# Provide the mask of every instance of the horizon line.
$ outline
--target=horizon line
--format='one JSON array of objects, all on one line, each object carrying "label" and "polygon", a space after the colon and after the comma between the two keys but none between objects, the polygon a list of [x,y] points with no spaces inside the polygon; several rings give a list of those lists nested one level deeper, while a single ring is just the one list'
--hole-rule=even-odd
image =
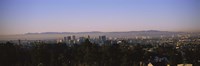
[{"label": "horizon line", "polygon": [[65,33],[66,32],[71,33],[75,33],[88,32],[103,32],[101,33],[106,32],[104,33],[109,32],[125,32],[138,31],[155,31],[168,32],[200,32],[200,31],[174,31],[170,30],[172,31],[162,30],[130,30],[128,31],[77,31],[79,32],[73,31],[75,32],[71,31],[61,31],[63,32],[59,31],[48,31],[44,32],[46,31],[42,32],[29,32],[17,34],[4,34],[0,35],[0,36],[11,35],[25,35],[30,33],[31,35],[31,33],[34,34],[39,34],[51,32],[53,33],[53,32],[57,33],[55,32],[60,33]]}]

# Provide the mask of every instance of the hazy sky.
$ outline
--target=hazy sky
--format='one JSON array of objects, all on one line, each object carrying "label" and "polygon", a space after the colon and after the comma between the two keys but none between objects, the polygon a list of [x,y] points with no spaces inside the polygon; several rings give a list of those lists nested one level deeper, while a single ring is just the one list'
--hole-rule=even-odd
[{"label": "hazy sky", "polygon": [[149,30],[153,30],[174,31],[178,31],[196,29],[200,28],[198,25],[200,25],[200,0],[0,0],[0,35],[11,34],[21,34],[29,32],[71,32],[94,31],[101,31],[105,32],[116,31],[130,31]]}]

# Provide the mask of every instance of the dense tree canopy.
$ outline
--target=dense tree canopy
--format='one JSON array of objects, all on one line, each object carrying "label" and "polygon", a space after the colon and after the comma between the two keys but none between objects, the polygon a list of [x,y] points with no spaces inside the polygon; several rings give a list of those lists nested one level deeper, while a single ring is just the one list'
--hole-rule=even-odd
[{"label": "dense tree canopy", "polygon": [[[139,44],[105,44],[101,45],[92,43],[87,39],[86,41],[81,44],[76,44],[70,45],[63,43],[52,44],[40,43],[31,44],[31,46],[22,45],[14,44],[9,42],[0,44],[0,66],[137,66],[142,65],[144,66],[150,62],[151,57],[158,49],[154,49],[154,51],[149,51],[145,49],[150,49],[155,47],[149,44],[145,45]],[[199,50],[200,46],[200,45],[195,45],[197,46],[188,45],[192,47],[192,49],[190,48],[186,48],[183,50],[184,54],[182,54],[182,51],[176,49],[172,46],[160,46],[160,48],[163,48],[166,55],[167,55],[169,60],[169,64],[174,65],[178,64],[179,63],[183,63],[183,56],[186,60],[185,62],[194,64],[194,66],[199,64],[200,54]]]}]

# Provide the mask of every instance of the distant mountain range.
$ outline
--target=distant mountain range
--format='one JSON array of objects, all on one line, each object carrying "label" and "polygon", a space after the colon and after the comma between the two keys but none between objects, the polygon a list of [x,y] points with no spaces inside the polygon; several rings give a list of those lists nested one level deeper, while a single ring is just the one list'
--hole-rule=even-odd
[{"label": "distant mountain range", "polygon": [[16,35],[12,35],[2,36],[1,35],[0,40],[10,40],[25,39],[35,40],[52,39],[63,39],[63,37],[68,36],[75,35],[78,39],[78,37],[82,37],[86,36],[85,37],[89,35],[89,36],[94,38],[94,37],[98,38],[100,36],[104,35],[108,37],[119,38],[133,38],[146,36],[151,37],[162,37],[160,36],[166,37],[177,36],[179,34],[188,34],[188,32],[177,32],[165,31],[151,30],[147,30],[145,31],[132,31],[116,32],[102,32],[98,31],[84,32],[49,32],[33,33],[28,33]]},{"label": "distant mountain range", "polygon": [[60,35],[65,36],[74,35],[79,37],[82,36],[86,36],[90,35],[92,37],[97,37],[103,35],[110,37],[125,38],[123,37],[128,38],[132,38],[145,36],[154,37],[161,37],[159,36],[171,37],[172,35],[185,34],[187,33],[185,32],[173,32],[167,31],[151,30],[147,30],[145,31],[132,31],[116,32],[102,32],[98,31],[84,32],[50,32],[34,33],[27,33],[24,35],[47,35],[49,36],[58,35],[56,36]]},{"label": "distant mountain range", "polygon": [[146,33],[144,34],[151,33],[164,33],[164,34],[168,33],[172,34],[170,33],[185,33],[183,32],[174,32],[166,31],[152,30],[148,30],[144,31],[130,31],[116,32],[102,32],[98,31],[84,32],[48,32],[34,33],[25,33],[25,35],[34,34],[85,34],[98,33]]}]

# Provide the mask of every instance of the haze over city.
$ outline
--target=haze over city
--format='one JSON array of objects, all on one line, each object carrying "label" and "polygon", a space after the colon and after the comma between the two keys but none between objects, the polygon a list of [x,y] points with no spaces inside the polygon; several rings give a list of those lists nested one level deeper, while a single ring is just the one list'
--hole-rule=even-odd
[{"label": "haze over city", "polygon": [[174,31],[189,31],[196,30],[200,27],[198,27],[200,15],[200,1],[196,0],[164,0],[166,1],[160,0],[83,0],[28,0],[0,0],[0,7],[1,8],[0,15],[1,13],[0,20],[0,35],[21,34],[27,33],[44,32],[74,32],[97,31],[107,32],[118,31],[130,31],[151,30]]},{"label": "haze over city", "polygon": [[200,64],[200,20],[200,0],[0,0],[0,66],[199,66]]}]

